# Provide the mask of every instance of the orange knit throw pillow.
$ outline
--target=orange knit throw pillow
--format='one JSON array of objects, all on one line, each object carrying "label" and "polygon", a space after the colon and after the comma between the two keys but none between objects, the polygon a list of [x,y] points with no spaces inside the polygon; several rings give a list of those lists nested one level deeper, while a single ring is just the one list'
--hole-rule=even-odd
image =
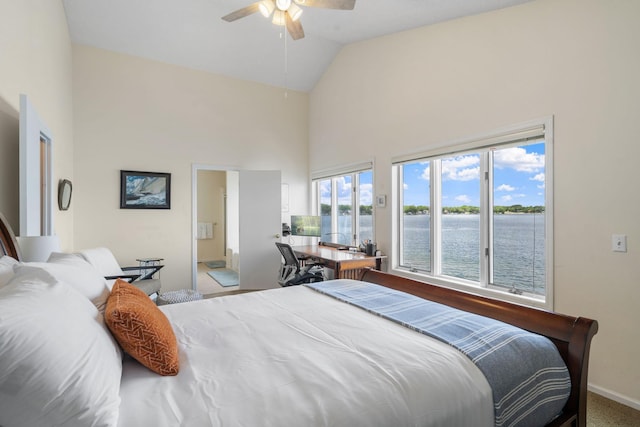
[{"label": "orange knit throw pillow", "polygon": [[177,341],[170,323],[167,318],[147,295],[135,286],[123,280],[118,279],[114,285],[107,301],[105,313],[105,321],[115,338],[124,350],[144,366],[161,375],[176,375],[179,370],[179,363]]}]

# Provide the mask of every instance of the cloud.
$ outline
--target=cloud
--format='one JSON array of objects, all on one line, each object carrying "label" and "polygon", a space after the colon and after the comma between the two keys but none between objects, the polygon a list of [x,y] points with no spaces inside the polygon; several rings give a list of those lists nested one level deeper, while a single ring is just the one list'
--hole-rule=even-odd
[{"label": "cloud", "polygon": [[360,204],[363,205],[371,205],[372,203],[373,197],[372,192],[373,194],[373,185],[369,183],[365,184],[361,184],[360,187]]},{"label": "cloud", "polygon": [[[352,188],[352,183],[345,180],[345,177],[338,177],[336,181],[336,185],[338,197],[338,204],[351,204]],[[371,205],[373,200],[373,184],[369,183],[364,183],[360,185],[360,204],[365,205]],[[319,186],[320,197],[322,203],[331,203],[331,199],[332,183],[330,179],[325,180],[321,180]]]},{"label": "cloud", "polygon": [[545,155],[536,153],[527,153],[525,149],[520,147],[513,147],[494,151],[494,166],[501,169],[508,168],[521,172],[533,173],[544,169],[545,165]]},{"label": "cloud", "polygon": [[510,192],[515,190],[515,187],[512,186],[507,184],[502,184],[496,188],[496,191],[503,191]]},{"label": "cloud", "polygon": [[471,203],[471,199],[466,195],[460,195],[455,197],[455,200],[462,203],[467,204]]},{"label": "cloud", "polygon": [[544,183],[545,181],[545,173],[540,173],[530,178],[529,179],[533,181],[536,181]]},{"label": "cloud", "polygon": [[428,181],[430,180],[430,168],[428,165],[422,172],[422,173],[420,176],[421,179]]},{"label": "cloud", "polygon": [[514,194],[504,195],[500,197],[501,202],[510,203],[514,202],[515,199],[520,199],[527,198],[527,195],[522,193],[518,193],[520,194]]},{"label": "cloud", "polygon": [[336,178],[336,184],[338,200],[338,204],[350,204],[351,202],[352,182],[347,182],[344,176]]},{"label": "cloud", "polygon": [[480,172],[479,163],[480,159],[478,155],[463,155],[445,159],[442,162],[442,174],[443,180],[466,181],[474,180],[479,178],[479,170]]},{"label": "cloud", "polygon": [[410,187],[409,186],[406,182],[404,183],[403,184],[403,189],[406,190]]},{"label": "cloud", "polygon": [[327,198],[330,198],[331,194],[331,180],[323,180],[321,181],[320,182],[319,189],[321,200],[323,200]]}]

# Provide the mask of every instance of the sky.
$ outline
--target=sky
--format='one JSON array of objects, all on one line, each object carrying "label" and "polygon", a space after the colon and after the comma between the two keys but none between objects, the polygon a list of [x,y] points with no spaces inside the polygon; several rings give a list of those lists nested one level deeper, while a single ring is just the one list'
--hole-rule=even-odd
[{"label": "sky", "polygon": [[[373,175],[371,171],[359,173],[360,187],[360,205],[372,205],[373,195],[373,185],[372,181]],[[350,175],[337,178],[338,204],[351,204],[351,198],[352,184]],[[320,185],[321,203],[326,204],[331,204],[331,180],[323,180]]]},{"label": "sky", "polygon": [[[544,205],[545,175],[545,163],[544,142],[531,145],[494,150],[494,205],[503,206],[518,205],[529,206]],[[443,206],[460,206],[465,205],[480,206],[479,198],[480,194],[479,179],[480,172],[479,155],[473,154],[466,154],[442,159],[442,188]],[[413,163],[404,165],[404,205],[429,205],[429,163]]]},{"label": "sky", "polygon": [[[543,142],[524,146],[496,149],[494,153],[494,204],[500,206],[522,205],[527,206],[543,206],[545,194],[545,144]],[[442,159],[443,189],[443,207],[464,205],[479,206],[480,187],[479,183],[480,165],[480,156],[475,154],[467,154]],[[429,205],[429,164],[419,162],[404,165],[404,205]],[[372,172],[360,173],[360,192],[362,205],[372,205],[373,196]],[[339,204],[350,204],[352,184],[350,175],[338,177],[337,186]],[[324,180],[320,184],[321,203],[331,204],[331,180]]]}]

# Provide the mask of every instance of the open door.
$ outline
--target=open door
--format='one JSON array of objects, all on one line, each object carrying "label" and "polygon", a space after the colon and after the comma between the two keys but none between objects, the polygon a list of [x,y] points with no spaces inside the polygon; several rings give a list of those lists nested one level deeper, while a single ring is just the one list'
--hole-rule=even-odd
[{"label": "open door", "polygon": [[274,243],[280,240],[281,226],[281,171],[240,171],[239,180],[239,214],[240,218],[239,285],[240,289],[262,289],[278,287],[277,280],[277,274],[280,261],[280,255]]},{"label": "open door", "polygon": [[278,287],[277,274],[280,263],[280,256],[274,243],[279,240],[281,229],[281,171],[240,171],[205,165],[193,164],[192,169],[193,186],[192,191],[193,205],[192,228],[193,232],[192,261],[192,288],[197,291],[197,248],[196,244],[197,214],[197,170],[213,170],[226,171],[225,217],[225,229],[217,230],[225,233],[225,252],[232,251],[232,257],[227,253],[227,268],[237,268],[240,289],[262,289]]}]

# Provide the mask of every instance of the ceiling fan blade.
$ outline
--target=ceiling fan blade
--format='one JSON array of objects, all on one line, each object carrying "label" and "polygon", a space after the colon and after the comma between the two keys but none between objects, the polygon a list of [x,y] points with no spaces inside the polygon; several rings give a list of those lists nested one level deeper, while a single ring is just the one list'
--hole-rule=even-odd
[{"label": "ceiling fan blade", "polygon": [[259,3],[261,2],[256,2],[244,8],[235,11],[229,14],[222,17],[222,19],[228,22],[232,22],[239,19],[243,18],[256,12],[258,12],[259,8]]},{"label": "ceiling fan blade", "polygon": [[348,10],[353,10],[355,6],[355,0],[295,0],[296,3],[305,6],[323,8],[333,9]]},{"label": "ceiling fan blade", "polygon": [[286,26],[287,30],[293,39],[293,40],[297,40],[305,37],[304,32],[301,24],[299,20],[293,21],[291,17],[288,12],[285,12],[285,18]]}]

